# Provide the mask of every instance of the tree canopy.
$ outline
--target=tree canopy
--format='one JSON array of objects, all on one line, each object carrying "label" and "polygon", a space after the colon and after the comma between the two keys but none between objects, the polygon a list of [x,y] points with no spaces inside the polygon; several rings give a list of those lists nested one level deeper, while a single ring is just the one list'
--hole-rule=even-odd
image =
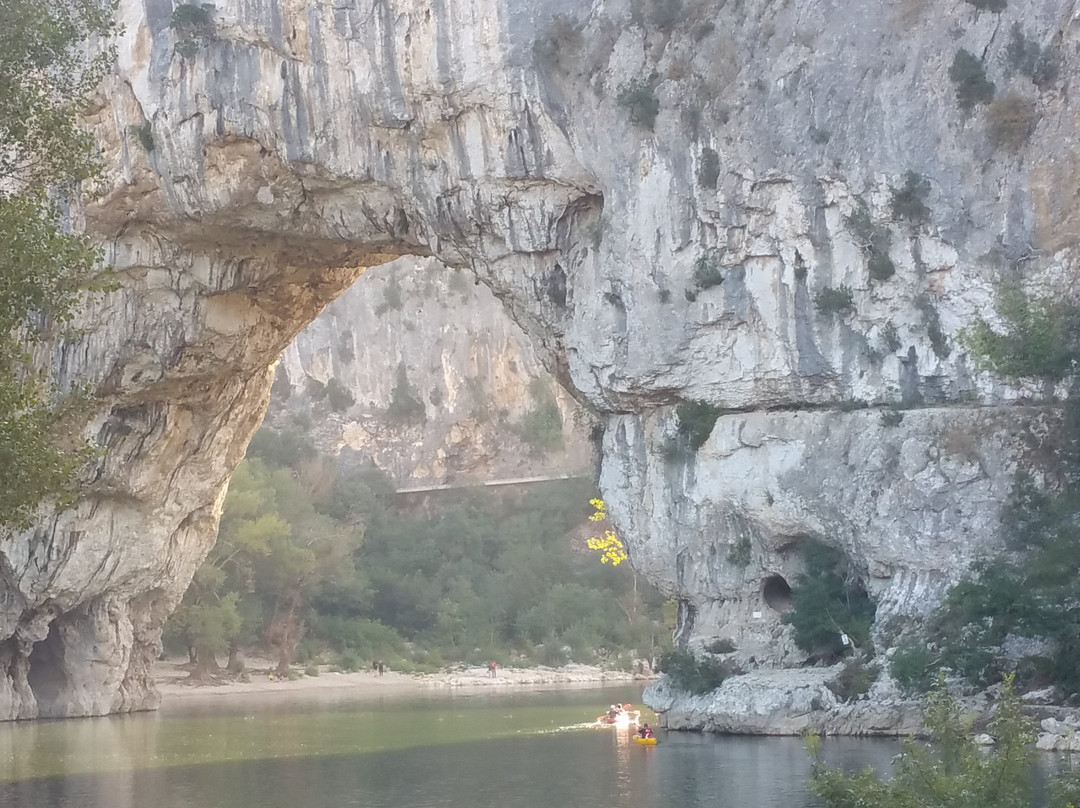
[{"label": "tree canopy", "polygon": [[66,232],[62,226],[68,198],[100,169],[92,136],[80,127],[79,117],[113,57],[107,49],[86,47],[89,37],[106,37],[113,29],[114,3],[100,0],[6,0],[0,7],[0,493],[0,524],[12,529],[25,526],[39,503],[46,497],[71,498],[73,473],[86,454],[83,444],[58,441],[55,430],[73,411],[30,360],[34,346],[72,317],[98,264],[99,253],[87,237]]},{"label": "tree canopy", "polygon": [[586,523],[590,508],[578,481],[556,481],[513,492],[483,490],[442,493],[423,504],[395,496],[389,482],[376,472],[340,473],[329,460],[316,456],[301,434],[262,429],[230,484],[217,543],[167,627],[166,644],[185,648],[202,667],[215,666],[215,656],[245,645],[271,647],[283,671],[290,660],[335,659],[345,669],[380,657],[398,667],[440,667],[444,662],[524,659],[545,664],[580,661],[630,665],[631,650],[644,655],[668,646],[670,631],[661,618],[662,600],[652,587],[639,586],[628,565],[603,564],[571,538]]}]

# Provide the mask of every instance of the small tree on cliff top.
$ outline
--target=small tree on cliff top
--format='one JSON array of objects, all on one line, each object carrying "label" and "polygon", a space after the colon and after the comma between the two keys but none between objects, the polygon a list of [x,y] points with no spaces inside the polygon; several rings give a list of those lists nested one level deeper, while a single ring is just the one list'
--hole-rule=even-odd
[{"label": "small tree on cliff top", "polygon": [[71,317],[82,297],[100,255],[87,238],[62,232],[59,199],[96,175],[99,168],[92,137],[79,127],[78,117],[112,59],[111,52],[89,57],[81,42],[92,36],[106,36],[113,28],[114,3],[100,0],[6,0],[0,7],[0,523],[10,529],[25,527],[40,501],[51,496],[64,503],[73,496],[73,474],[87,453],[80,441],[61,442],[57,434],[74,407],[62,404],[31,364],[31,349]]}]

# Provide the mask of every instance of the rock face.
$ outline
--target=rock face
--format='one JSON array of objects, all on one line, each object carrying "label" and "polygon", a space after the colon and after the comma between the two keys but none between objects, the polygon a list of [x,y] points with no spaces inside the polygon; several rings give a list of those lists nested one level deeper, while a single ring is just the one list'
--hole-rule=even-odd
[{"label": "rock face", "polygon": [[305,429],[322,452],[340,456],[342,464],[375,465],[402,490],[445,485],[463,486],[541,477],[593,474],[593,447],[589,440],[591,421],[586,411],[544,369],[521,331],[488,289],[463,270],[449,270],[433,259],[402,259],[367,272],[364,282],[346,291],[291,343],[277,368],[267,419],[284,429]]},{"label": "rock face", "polygon": [[[154,699],[146,674],[161,624],[213,539],[224,487],[266,405],[272,361],[299,330],[366,268],[403,254],[428,255],[475,272],[527,332],[548,368],[604,421],[602,490],[634,563],[680,601],[683,640],[730,636],[761,665],[796,658],[779,617],[785,581],[798,574],[798,541],[809,535],[842,547],[864,573],[884,621],[926,611],[973,556],[997,546],[996,518],[1017,462],[1041,459],[1057,417],[1042,388],[1013,389],[973,368],[956,336],[975,313],[989,314],[994,284],[1008,280],[1045,294],[1071,293],[1076,275],[1077,111],[1070,94],[1080,30],[1071,1],[1030,0],[993,15],[970,4],[870,0],[856,16],[839,0],[618,0],[582,4],[559,0],[227,0],[199,27],[174,28],[166,0],[123,0],[118,68],[91,117],[110,167],[104,195],[85,209],[85,225],[104,242],[122,287],[89,307],[83,332],[49,357],[59,381],[96,384],[102,405],[87,429],[108,451],[89,477],[87,501],[0,545],[0,716],[77,715],[151,707]],[[686,458],[667,451],[675,403],[705,400],[728,411],[701,450]],[[1007,105],[960,108],[948,68],[959,48],[979,55]],[[907,408],[899,426],[882,426],[879,409],[851,410],[855,401]],[[1024,57],[1034,45],[1054,69],[1035,73]],[[917,176],[906,206],[891,204],[910,170]],[[128,127],[146,125],[154,145],[148,153]],[[727,558],[735,543],[750,547],[745,566]],[[836,311],[821,311],[829,289]]]},{"label": "rock face", "polygon": [[901,698],[886,678],[880,681],[858,701],[846,704],[825,685],[843,666],[834,667],[797,670],[763,670],[727,679],[719,688],[706,695],[689,697],[684,693],[672,690],[665,679],[650,685],[644,694],[648,702],[658,713],[661,725],[669,729],[684,729],[734,734],[769,735],[799,735],[808,731],[832,735],[912,735],[923,729],[919,703]]}]

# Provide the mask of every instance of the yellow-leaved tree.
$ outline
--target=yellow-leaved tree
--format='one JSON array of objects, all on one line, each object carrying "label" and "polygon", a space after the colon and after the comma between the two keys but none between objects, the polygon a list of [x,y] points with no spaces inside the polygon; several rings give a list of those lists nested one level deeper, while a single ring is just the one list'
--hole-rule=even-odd
[{"label": "yellow-leaved tree", "polygon": [[[617,536],[613,530],[609,528],[600,537],[592,537],[587,540],[587,546],[601,554],[601,562],[617,566],[629,558],[622,542]],[[606,507],[602,499],[591,499],[590,503],[596,511],[588,518],[593,522],[602,522],[607,520]]]}]

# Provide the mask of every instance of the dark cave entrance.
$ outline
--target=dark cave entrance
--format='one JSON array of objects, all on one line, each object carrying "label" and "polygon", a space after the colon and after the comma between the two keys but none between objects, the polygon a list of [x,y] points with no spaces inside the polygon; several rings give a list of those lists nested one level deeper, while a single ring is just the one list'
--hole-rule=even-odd
[{"label": "dark cave entrance", "polygon": [[29,669],[27,673],[27,682],[37,702],[40,715],[50,715],[50,709],[59,699],[67,684],[67,680],[64,670],[64,648],[57,621],[53,621],[46,639],[35,644],[29,658]]},{"label": "dark cave entrance", "polygon": [[790,611],[793,605],[793,599],[791,587],[781,575],[776,574],[768,577],[763,582],[762,595],[769,608],[776,612],[783,613]]}]

